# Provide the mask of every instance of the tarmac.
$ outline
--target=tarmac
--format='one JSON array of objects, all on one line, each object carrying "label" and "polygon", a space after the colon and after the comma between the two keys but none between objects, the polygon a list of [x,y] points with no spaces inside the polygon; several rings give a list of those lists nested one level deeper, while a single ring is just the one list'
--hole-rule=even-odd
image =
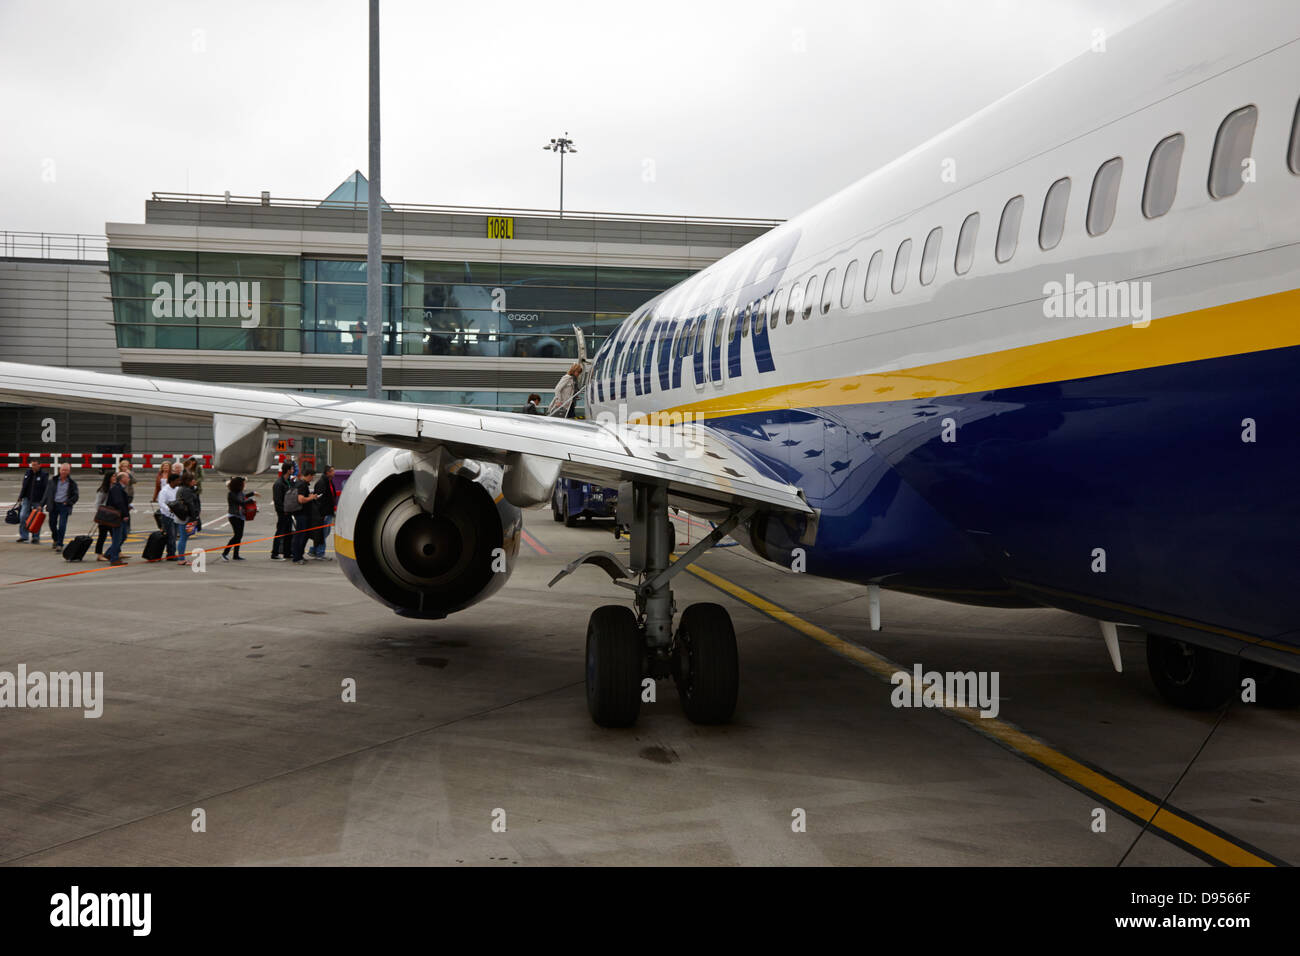
[{"label": "tarmac", "polygon": [[[884,591],[881,631],[870,630],[866,588],[794,573],[733,547],[718,547],[673,581],[679,610],[696,601],[721,602],[733,615],[740,649],[741,689],[735,720],[720,727],[687,722],[671,681],[663,681],[631,730],[599,729],[587,715],[582,677],[586,619],[595,606],[628,600],[602,573],[587,568],[547,588],[558,567],[590,548],[627,549],[601,522],[564,528],[545,509],[529,513],[517,567],[501,594],[440,622],[400,618],[351,587],[332,560],[299,566],[268,560],[274,521],[264,512],[247,527],[243,563],[220,561],[224,530],[211,503],[195,546],[206,549],[205,571],[140,561],[143,533],[126,546],[129,565],[67,564],[49,545],[16,544],[13,525],[0,540],[1,672],[103,672],[103,716],[88,719],[74,708],[0,708],[0,863],[23,865],[547,865],[1187,865],[1300,863],[1300,712],[1235,703],[1224,713],[1175,711],[1160,700],[1147,675],[1141,634],[1122,634],[1123,673],[1114,672],[1095,622],[1063,611],[974,608]],[[1000,712],[988,719],[969,709],[895,706],[891,673],[922,670],[997,672]],[[68,535],[89,523],[92,478],[86,480]],[[0,477],[3,504],[16,498],[16,474]],[[682,520],[678,551],[701,530]],[[221,502],[219,479],[207,478],[208,502]]]}]

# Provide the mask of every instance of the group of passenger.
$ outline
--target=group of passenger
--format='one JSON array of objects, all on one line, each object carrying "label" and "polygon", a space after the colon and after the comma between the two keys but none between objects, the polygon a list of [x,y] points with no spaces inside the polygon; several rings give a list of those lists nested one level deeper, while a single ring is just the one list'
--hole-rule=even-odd
[{"label": "group of passenger", "polygon": [[[330,560],[326,552],[326,539],[336,511],[337,497],[333,484],[334,467],[327,467],[317,481],[314,468],[288,460],[281,466],[273,488],[276,528],[270,558],[305,564],[307,559]],[[189,540],[202,529],[202,469],[195,457],[182,460],[165,459],[156,473],[152,500],[153,518],[166,543],[157,560],[172,561],[181,566],[190,565]],[[79,488],[68,463],[60,463],[57,475],[50,476],[48,463],[33,463],[24,476],[18,501],[14,507],[19,524],[17,542],[40,544],[42,527],[30,532],[27,526],[33,511],[45,512],[53,551],[63,551],[69,518],[79,499]],[[94,519],[97,532],[93,550],[98,560],[117,566],[127,563],[120,553],[131,529],[132,513],[137,511],[132,462],[123,458],[115,468],[104,469],[94,500]],[[226,515],[232,531],[222,551],[222,559],[240,561],[248,505],[256,496],[242,475],[226,481]]]}]

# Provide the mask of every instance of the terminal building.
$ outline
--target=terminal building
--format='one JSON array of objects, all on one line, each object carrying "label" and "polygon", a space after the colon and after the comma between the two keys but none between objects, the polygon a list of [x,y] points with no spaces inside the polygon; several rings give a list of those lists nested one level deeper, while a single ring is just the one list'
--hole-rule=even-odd
[{"label": "terminal building", "polygon": [[[144,223],[107,223],[105,237],[0,233],[0,354],[2,360],[351,397],[365,397],[367,182],[358,171],[322,200],[156,192],[145,204]],[[629,312],[653,296],[772,228],[778,221],[394,204],[383,207],[383,392],[388,399],[517,411],[534,391],[548,401],[556,383],[579,352],[574,327],[582,331],[589,357]],[[148,417],[96,415],[35,407],[0,406],[0,463],[16,464],[20,452],[198,454],[212,451],[207,429]],[[295,454],[332,455],[308,439],[288,439]]]}]

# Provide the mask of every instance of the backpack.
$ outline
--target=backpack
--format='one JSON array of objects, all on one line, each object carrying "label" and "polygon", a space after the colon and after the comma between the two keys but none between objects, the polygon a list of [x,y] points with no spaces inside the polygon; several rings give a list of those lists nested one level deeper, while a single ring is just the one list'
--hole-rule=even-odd
[{"label": "backpack", "polygon": [[298,499],[299,492],[297,488],[297,482],[290,482],[285,494],[282,511],[287,514],[295,514],[302,510],[303,505]]}]

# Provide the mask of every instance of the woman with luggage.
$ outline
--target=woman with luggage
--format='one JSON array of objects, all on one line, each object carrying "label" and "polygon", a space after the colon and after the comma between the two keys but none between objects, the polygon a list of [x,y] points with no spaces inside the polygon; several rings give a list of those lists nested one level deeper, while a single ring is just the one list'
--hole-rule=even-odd
[{"label": "woman with luggage", "polygon": [[233,533],[222,552],[223,561],[230,560],[229,553],[233,547],[233,560],[244,560],[239,553],[239,547],[245,529],[245,507],[249,500],[255,497],[256,492],[245,492],[246,482],[244,476],[236,476],[231,478],[227,484],[228,494],[228,516]]},{"label": "woman with luggage", "polygon": [[[103,470],[102,479],[96,494],[94,502],[95,513],[98,514],[100,507],[106,504],[109,491],[115,479],[115,472],[109,468]],[[111,530],[107,525],[97,523],[98,530],[97,537],[94,547],[94,551],[99,561],[107,561],[111,559],[104,553],[104,546]]]}]

